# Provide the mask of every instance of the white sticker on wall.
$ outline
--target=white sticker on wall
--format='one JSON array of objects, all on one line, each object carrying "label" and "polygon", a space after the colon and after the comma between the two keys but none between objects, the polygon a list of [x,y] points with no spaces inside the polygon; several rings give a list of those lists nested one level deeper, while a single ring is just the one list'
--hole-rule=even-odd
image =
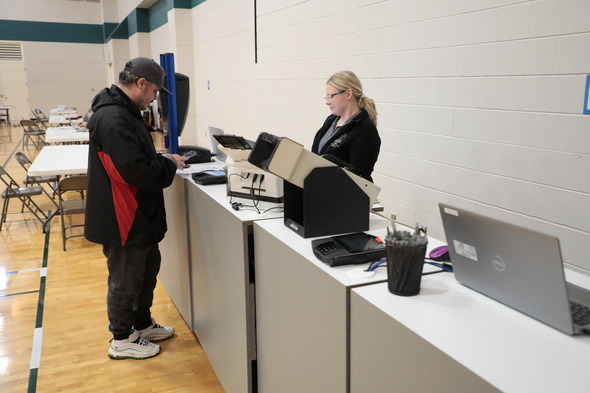
[{"label": "white sticker on wall", "polygon": [[444,211],[445,213],[450,215],[457,216],[459,215],[457,210],[446,207],[444,207]]},{"label": "white sticker on wall", "polygon": [[453,241],[453,242],[456,253],[460,255],[470,259],[474,261],[478,261],[477,255],[476,248],[468,244],[454,240]]}]

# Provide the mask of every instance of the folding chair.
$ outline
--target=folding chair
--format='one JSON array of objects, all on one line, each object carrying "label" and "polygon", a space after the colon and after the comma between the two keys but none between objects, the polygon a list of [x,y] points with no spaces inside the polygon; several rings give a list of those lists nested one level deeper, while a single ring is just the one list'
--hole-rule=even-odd
[{"label": "folding chair", "polygon": [[[84,224],[74,224],[66,225],[65,222],[66,216],[70,216],[74,214],[80,214],[85,213],[86,201],[83,196],[86,189],[87,175],[76,175],[62,178],[57,186],[57,190],[59,201],[59,208],[58,212],[61,216],[61,230],[62,234],[63,250],[66,251],[66,241],[71,238],[85,236],[81,233],[66,235],[66,230],[70,230],[77,227],[84,227]],[[76,191],[77,194],[82,196],[74,200],[69,194],[67,200],[64,196],[72,191]]]},{"label": "folding chair", "polygon": [[91,116],[92,116],[93,112],[92,108],[90,108],[86,113],[83,118],[83,121],[86,122],[88,121]]},{"label": "folding chair", "polygon": [[30,141],[39,150],[45,143],[44,137],[45,135],[45,130],[39,127],[36,121],[23,119],[19,122],[23,128],[23,150],[27,146]]},{"label": "folding chair", "polygon": [[41,109],[37,108],[35,108],[32,112],[35,117],[30,120],[33,120],[41,124],[42,127],[46,129],[48,124],[49,118],[43,113]]},{"label": "folding chair", "polygon": [[31,197],[36,195],[40,195],[43,191],[42,186],[25,187],[21,187],[6,171],[1,165],[0,167],[0,180],[6,187],[0,196],[4,200],[0,222],[0,232],[3,224],[6,221],[9,203],[10,199],[17,198],[22,202],[22,207],[21,212],[24,212],[25,206],[44,226],[48,218],[47,214],[33,201]]},{"label": "folding chair", "polygon": [[9,126],[10,126],[10,121],[8,109],[2,111],[4,111],[5,112],[0,112],[0,128],[4,127],[4,125]]},{"label": "folding chair", "polygon": [[[23,182],[25,186],[36,185],[43,186],[43,184],[48,184],[52,191],[52,195],[49,194],[45,188],[43,188],[43,192],[48,196],[57,208],[59,206],[55,201],[55,197],[57,190],[57,184],[60,180],[60,176],[28,176],[28,174]],[[22,152],[18,152],[14,155],[16,159],[23,168],[27,172],[32,163],[28,157]]]}]

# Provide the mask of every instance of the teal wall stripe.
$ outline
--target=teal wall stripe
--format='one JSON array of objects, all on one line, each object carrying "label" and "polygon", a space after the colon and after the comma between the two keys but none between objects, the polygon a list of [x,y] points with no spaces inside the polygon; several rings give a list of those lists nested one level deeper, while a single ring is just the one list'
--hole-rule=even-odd
[{"label": "teal wall stripe", "polygon": [[25,41],[56,42],[87,43],[104,43],[103,32],[102,25],[63,23],[41,22],[6,20],[0,20],[0,39],[4,40]]},{"label": "teal wall stripe", "polygon": [[160,0],[153,5],[149,10],[149,22],[150,32],[164,25],[168,22],[167,16],[168,10],[174,8],[169,6],[172,4],[165,0]]},{"label": "teal wall stripe", "polygon": [[60,42],[81,43],[102,44],[112,39],[127,39],[137,33],[148,33],[168,23],[167,15],[168,11],[174,9],[191,9],[201,4],[207,0],[159,0],[150,9],[136,9],[129,14],[127,18],[120,23],[106,23],[101,25],[26,21],[0,19],[0,40],[17,41]]},{"label": "teal wall stripe", "polygon": [[189,1],[191,2],[191,8],[193,8],[205,2],[207,0],[193,0]]},{"label": "teal wall stripe", "polygon": [[114,23],[106,23],[104,24],[103,25],[103,37],[105,37],[105,40],[112,35],[119,25],[120,24]]},{"label": "teal wall stripe", "polygon": [[126,18],[122,23],[116,26],[111,35],[106,37],[105,42],[107,42],[111,39],[128,39],[130,35],[128,31],[128,21]]},{"label": "teal wall stripe", "polygon": [[189,9],[193,8],[191,0],[173,0],[172,6],[173,8],[184,9]]}]

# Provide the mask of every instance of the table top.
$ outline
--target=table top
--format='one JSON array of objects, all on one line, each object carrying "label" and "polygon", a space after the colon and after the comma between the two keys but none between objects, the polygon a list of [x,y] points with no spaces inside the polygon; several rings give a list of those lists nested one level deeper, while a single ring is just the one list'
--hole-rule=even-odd
[{"label": "table top", "polygon": [[79,129],[78,127],[68,126],[62,127],[51,127],[47,128],[45,138],[46,143],[56,143],[79,142],[85,142],[89,141],[89,133],[87,129]]},{"label": "table top", "polygon": [[0,110],[4,110],[13,109],[17,107],[14,105],[0,105]]},{"label": "table top", "polygon": [[87,173],[88,159],[88,145],[69,145],[47,146],[43,147],[37,156],[33,161],[28,171],[29,176],[65,175],[82,174]]},{"label": "table top", "polygon": [[[59,125],[64,124],[79,124],[83,122],[83,118],[80,116],[76,114],[77,115],[50,115],[48,121],[51,124],[59,126]],[[80,117],[78,118],[73,118],[75,117]]]},{"label": "table top", "polygon": [[61,108],[63,109],[57,108],[51,109],[50,114],[51,115],[73,115],[77,116],[78,114],[76,109],[68,108]]},{"label": "table top", "polygon": [[[452,273],[423,276],[420,294],[412,297],[396,296],[388,292],[387,283],[362,287],[352,290],[357,294],[389,316],[409,329],[447,355],[504,392],[587,392],[590,385],[590,375],[586,369],[586,362],[590,354],[590,335],[570,336],[550,327],[458,283]],[[578,285],[588,285],[588,277],[566,269],[567,278]]]}]

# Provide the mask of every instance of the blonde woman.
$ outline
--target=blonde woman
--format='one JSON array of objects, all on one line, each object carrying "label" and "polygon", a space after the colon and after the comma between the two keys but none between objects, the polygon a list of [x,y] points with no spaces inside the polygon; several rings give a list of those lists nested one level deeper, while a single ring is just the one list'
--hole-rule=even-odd
[{"label": "blonde woman", "polygon": [[326,84],[326,103],[332,112],[315,136],[312,147],[312,152],[321,155],[331,155],[347,163],[349,168],[357,174],[371,181],[371,175],[379,154],[381,141],[376,127],[377,115],[374,101],[363,94],[361,82],[352,71],[340,71],[329,78]]}]

